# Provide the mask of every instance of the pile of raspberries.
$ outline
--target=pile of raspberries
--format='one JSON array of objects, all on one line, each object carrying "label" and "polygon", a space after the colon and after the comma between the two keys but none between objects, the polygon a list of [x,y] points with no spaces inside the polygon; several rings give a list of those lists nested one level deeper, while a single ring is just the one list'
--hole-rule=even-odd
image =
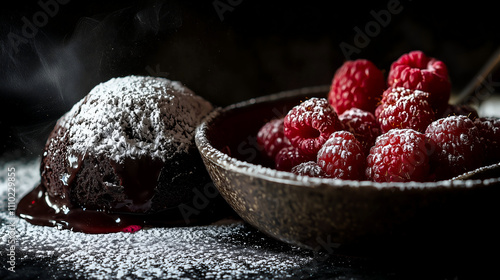
[{"label": "pile of raspberries", "polygon": [[310,98],[291,109],[284,118],[270,120],[258,131],[257,140],[266,156],[274,160],[276,170],[293,172],[298,175],[349,180],[368,180],[378,182],[432,181],[449,179],[479,167],[500,161],[500,118],[488,117],[479,117],[477,111],[469,106],[449,104],[451,86],[446,65],[442,61],[426,56],[422,51],[413,51],[403,55],[392,63],[387,76],[369,60],[361,59],[345,62],[335,73],[327,98]]}]

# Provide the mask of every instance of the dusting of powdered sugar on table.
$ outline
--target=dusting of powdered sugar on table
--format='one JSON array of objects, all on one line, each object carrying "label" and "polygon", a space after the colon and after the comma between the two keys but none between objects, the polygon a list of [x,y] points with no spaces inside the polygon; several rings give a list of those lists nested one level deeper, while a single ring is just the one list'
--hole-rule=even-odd
[{"label": "dusting of powdered sugar on table", "polygon": [[[224,224],[191,227],[149,228],[132,233],[88,234],[48,227],[34,225],[16,217],[16,273],[36,272],[54,279],[68,278],[75,279],[198,279],[272,279],[304,276],[320,271],[324,265],[314,259],[319,257],[324,261],[324,256],[270,239],[244,223],[236,221]],[[40,181],[39,168],[40,158],[29,160],[0,160],[0,182],[2,186],[6,185],[6,174],[8,167],[14,167],[16,171],[16,190],[17,202]],[[4,267],[7,234],[9,217],[5,206],[0,209],[0,251],[1,262]],[[15,275],[3,268],[0,275]],[[6,198],[6,188],[1,188],[1,198]]]},{"label": "dusting of powdered sugar on table", "polygon": [[59,124],[67,130],[69,140],[71,144],[68,149],[76,155],[83,151],[98,154],[104,154],[118,162],[125,157],[139,157],[145,155],[164,160],[180,152],[186,152],[194,145],[192,141],[196,127],[201,121],[213,108],[209,102],[198,96],[179,82],[157,77],[133,76],[127,76],[109,80],[94,87],[87,96],[74,105],[72,109],[60,119]]}]

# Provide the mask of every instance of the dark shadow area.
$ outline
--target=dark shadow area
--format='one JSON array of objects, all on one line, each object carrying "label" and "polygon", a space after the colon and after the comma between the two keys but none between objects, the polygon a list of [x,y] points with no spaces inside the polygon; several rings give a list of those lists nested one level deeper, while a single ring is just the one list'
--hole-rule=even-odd
[{"label": "dark shadow area", "polygon": [[0,128],[3,132],[0,141],[0,152],[20,148],[28,154],[40,155],[43,144],[55,121],[94,86],[113,77],[133,74],[161,76],[180,81],[218,106],[222,106],[253,97],[306,86],[329,84],[335,71],[345,59],[368,58],[380,68],[387,70],[391,62],[405,52],[418,48],[447,63],[454,89],[458,90],[466,84],[496,48],[500,40],[497,30],[495,9],[488,4],[454,5],[452,11],[448,5],[436,5],[429,1],[326,2],[322,1],[175,1],[123,1],[117,2],[48,0],[39,2],[17,1],[4,4],[0,13]]}]

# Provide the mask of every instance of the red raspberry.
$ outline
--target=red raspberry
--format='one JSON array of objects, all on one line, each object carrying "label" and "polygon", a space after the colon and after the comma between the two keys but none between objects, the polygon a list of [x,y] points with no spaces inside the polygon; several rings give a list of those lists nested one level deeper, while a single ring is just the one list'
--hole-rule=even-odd
[{"label": "red raspberry", "polygon": [[367,158],[367,162],[366,177],[376,182],[397,182],[420,181],[427,181],[429,170],[428,141],[425,134],[419,132],[412,129],[393,129],[388,132],[378,137]]},{"label": "red raspberry", "polygon": [[478,128],[480,136],[480,142],[484,145],[485,157],[485,162],[490,163],[498,163],[500,160],[500,119],[492,117],[484,117],[482,118],[476,118],[474,121],[475,126]]},{"label": "red raspberry", "polygon": [[325,98],[311,98],[292,108],[285,117],[284,122],[284,131],[285,135],[290,141],[293,146],[298,148],[301,153],[315,156],[319,150],[333,132],[343,129],[343,126],[334,110]]},{"label": "red raspberry", "polygon": [[448,71],[446,66],[443,62],[427,56],[422,51],[413,51],[403,55],[391,65],[388,77],[388,86],[399,87],[401,86],[407,88],[421,90],[430,94],[431,102],[431,106],[436,110],[440,112],[446,108],[450,97],[451,85],[448,75]]},{"label": "red raspberry", "polygon": [[477,110],[470,106],[464,105],[458,105],[448,104],[448,105],[442,114],[442,118],[455,115],[463,115],[468,117],[469,119],[474,120],[479,117]]},{"label": "red raspberry", "polygon": [[432,108],[427,99],[428,95],[427,93],[417,90],[411,90],[398,87],[400,88],[391,88],[385,92],[382,100],[382,104],[377,108],[378,120],[382,133],[388,132],[391,129],[397,128],[402,129],[408,128],[416,130],[423,133],[428,125],[435,120],[435,115]]},{"label": "red raspberry", "polygon": [[346,61],[336,72],[333,78],[330,91],[328,97],[329,102],[335,109],[338,114],[342,114],[344,111],[354,107],[373,113],[377,103],[385,87],[385,80],[382,71],[377,68],[371,61],[362,59],[351,61]]},{"label": "red raspberry", "polygon": [[339,117],[343,124],[345,128],[355,135],[355,136],[364,148],[365,154],[368,154],[369,150],[374,144],[376,139],[381,133],[380,127],[375,117],[372,113],[356,108],[352,108],[343,112]]},{"label": "red raspberry", "polygon": [[297,175],[298,175],[323,178],[323,177],[327,177],[326,174],[321,168],[315,161],[308,161],[295,166],[291,169],[291,172]]},{"label": "red raspberry", "polygon": [[305,155],[296,148],[292,146],[288,146],[283,148],[276,154],[275,161],[275,169],[282,171],[291,171],[293,167],[302,163],[316,159],[310,155]]},{"label": "red raspberry", "polygon": [[385,107],[380,105],[395,105],[396,101],[400,98],[405,96],[414,95],[420,99],[424,99],[428,101],[429,95],[428,93],[422,91],[409,89],[402,87],[390,87],[384,91],[382,95],[382,98],[378,106],[375,111],[375,116],[378,120],[380,113]]},{"label": "red raspberry", "polygon": [[280,151],[283,147],[291,145],[289,141],[284,134],[284,128],[283,124],[284,120],[283,118],[279,119],[275,119],[268,122],[262,126],[257,135],[257,141],[261,148],[262,147],[266,155],[270,158],[274,159],[278,151]]},{"label": "red raspberry", "polygon": [[326,143],[323,146],[318,153],[317,162],[322,169],[329,177],[341,179],[356,180],[364,180],[365,157],[362,145],[360,143],[353,134],[347,131],[338,131],[333,133]]},{"label": "red raspberry", "polygon": [[429,93],[420,90],[410,89],[403,87],[390,87],[384,91],[382,95],[382,99],[380,103],[383,104],[388,104],[392,105],[396,103],[396,101],[402,97],[408,96],[411,95],[415,95],[422,99],[428,100],[429,98]]},{"label": "red raspberry", "polygon": [[436,179],[448,179],[476,168],[482,164],[483,156],[483,146],[480,142],[480,134],[478,129],[470,119],[464,116],[451,116],[434,121],[428,126],[425,132],[427,136],[435,145],[435,149],[432,154],[431,159],[436,168]]}]

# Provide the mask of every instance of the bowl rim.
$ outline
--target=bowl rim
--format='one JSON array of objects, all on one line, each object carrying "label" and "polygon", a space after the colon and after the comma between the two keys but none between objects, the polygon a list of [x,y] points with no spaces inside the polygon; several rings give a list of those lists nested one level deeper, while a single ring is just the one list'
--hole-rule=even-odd
[{"label": "bowl rim", "polygon": [[[457,187],[466,188],[471,188],[477,186],[483,186],[492,185],[500,183],[500,178],[476,179],[468,179],[464,180],[454,178],[432,182],[381,182],[349,180],[326,178],[319,178],[299,175],[289,172],[276,170],[271,168],[237,159],[226,154],[212,146],[207,136],[211,124],[224,113],[261,103],[270,102],[286,98],[291,98],[303,95],[314,94],[321,92],[328,92],[330,85],[322,85],[320,86],[306,87],[292,90],[288,90],[268,95],[258,97],[235,103],[225,107],[218,107],[208,114],[197,127],[195,133],[195,143],[201,155],[212,163],[222,168],[245,175],[277,183],[294,186],[315,189],[346,187],[373,187],[377,189],[383,189],[394,188],[403,190],[406,189],[423,189],[443,187],[448,188],[453,188]],[[482,168],[489,168],[495,166],[500,166],[499,162]]]}]

